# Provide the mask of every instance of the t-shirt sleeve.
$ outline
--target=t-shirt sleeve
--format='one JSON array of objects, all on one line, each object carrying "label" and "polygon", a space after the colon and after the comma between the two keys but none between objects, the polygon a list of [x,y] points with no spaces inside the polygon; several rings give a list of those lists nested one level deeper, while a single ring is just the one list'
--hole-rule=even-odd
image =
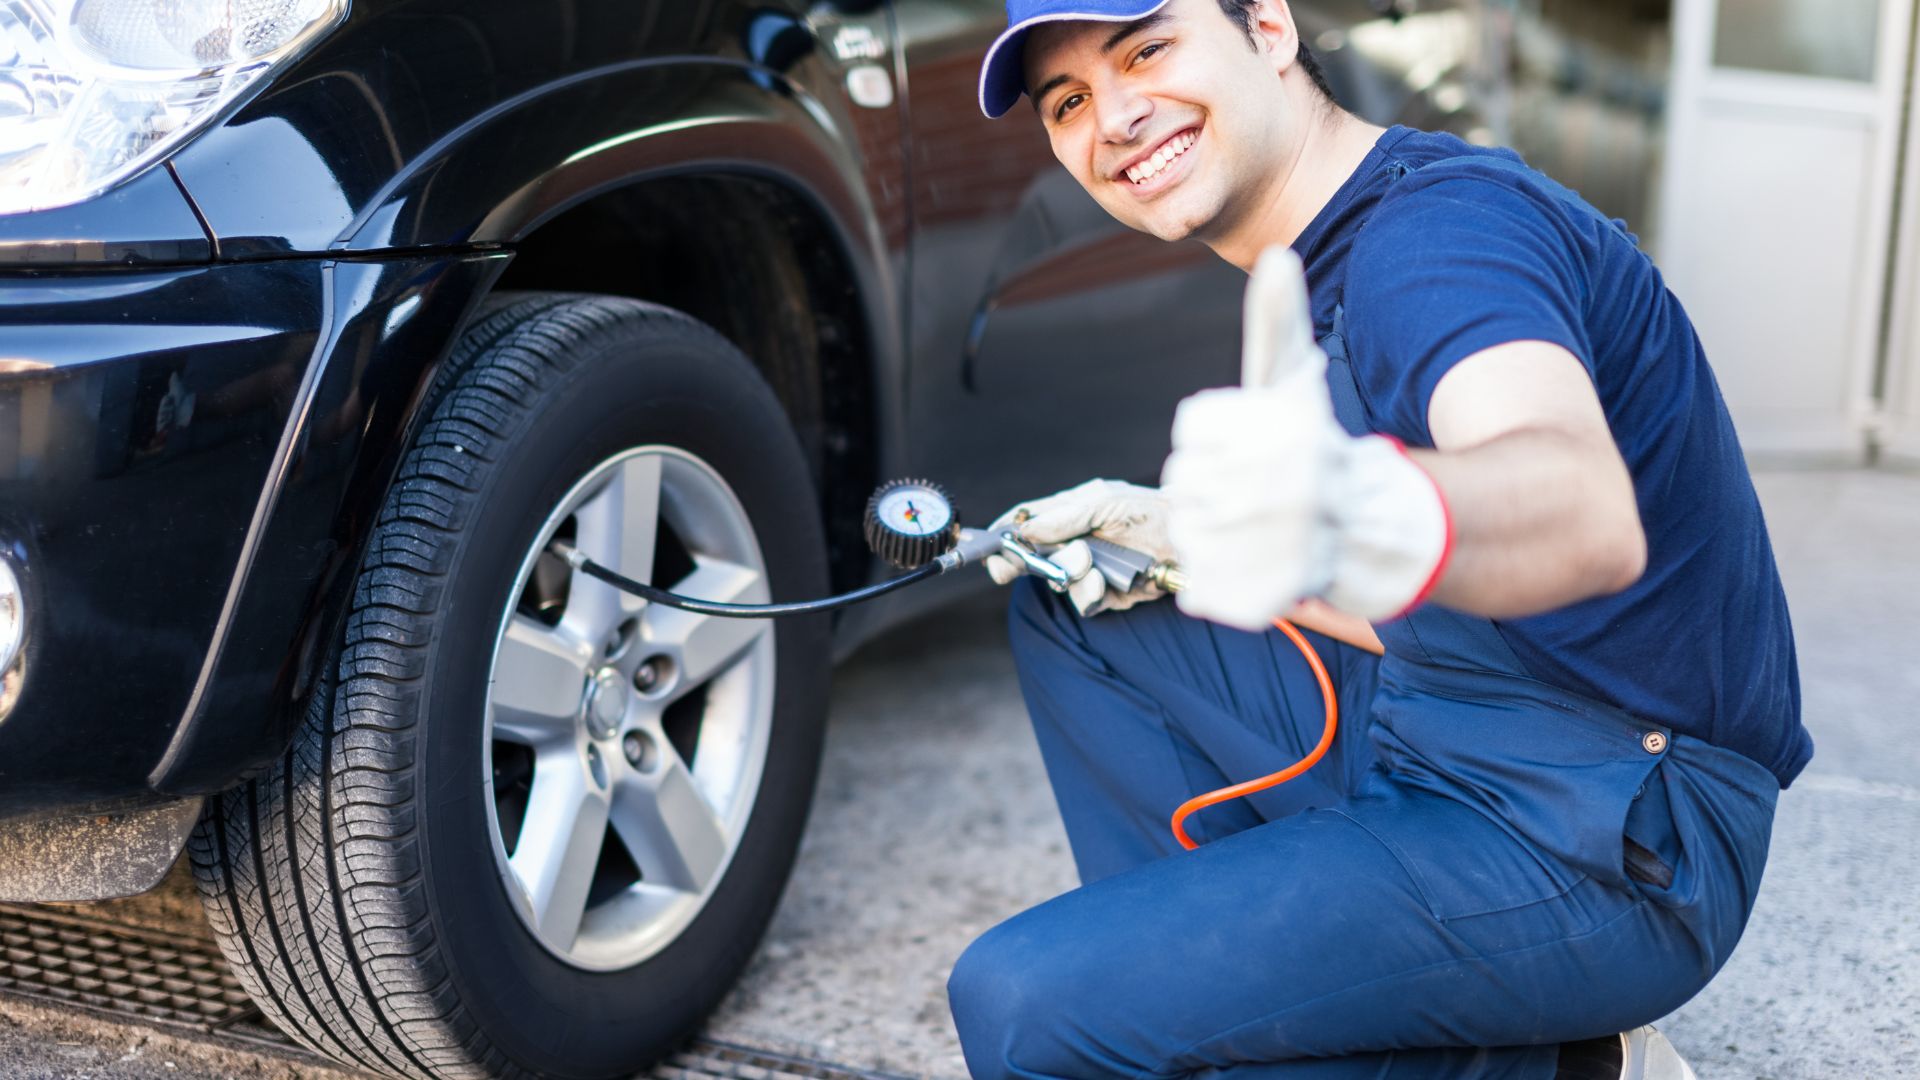
[{"label": "t-shirt sleeve", "polygon": [[1401,178],[1355,241],[1345,289],[1349,346],[1357,384],[1378,428],[1414,446],[1433,446],[1426,415],[1434,388],[1453,365],[1485,349],[1515,341],[1537,340],[1561,345],[1593,373],[1592,351],[1584,323],[1590,284],[1573,225],[1550,193],[1537,187],[1518,172],[1484,166],[1453,167],[1442,163]]}]

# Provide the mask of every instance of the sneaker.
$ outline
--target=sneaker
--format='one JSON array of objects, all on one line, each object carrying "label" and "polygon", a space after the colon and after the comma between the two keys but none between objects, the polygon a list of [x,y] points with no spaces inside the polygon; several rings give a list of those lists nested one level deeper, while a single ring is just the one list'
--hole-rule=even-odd
[{"label": "sneaker", "polygon": [[1621,1074],[1622,1080],[1697,1080],[1696,1074],[1683,1059],[1669,1039],[1649,1024],[1622,1034],[1620,1038],[1624,1045],[1625,1063]]},{"label": "sneaker", "polygon": [[1556,1080],[1697,1080],[1697,1076],[1666,1037],[1648,1024],[1622,1034],[1561,1044]]}]

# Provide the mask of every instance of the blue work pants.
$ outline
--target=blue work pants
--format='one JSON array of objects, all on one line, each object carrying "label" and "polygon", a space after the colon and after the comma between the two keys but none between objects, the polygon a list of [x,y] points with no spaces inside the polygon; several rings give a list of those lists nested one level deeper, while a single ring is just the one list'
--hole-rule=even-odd
[{"label": "blue work pants", "polygon": [[1252,635],[1184,616],[1168,601],[1082,620],[1063,599],[1025,578],[1013,587],[1009,626],[1020,680],[1083,885],[990,929],[961,956],[949,982],[949,1002],[974,1077],[1492,1078],[1552,1078],[1559,1042],[1621,1031],[1660,1017],[1693,996],[1725,961],[1748,917],[1762,872],[1778,782],[1743,756],[1634,721],[1604,706],[1504,672],[1412,670],[1309,632],[1337,687],[1345,725],[1328,756],[1297,781],[1190,817],[1199,850],[1182,852],[1167,826],[1172,811],[1190,796],[1280,769],[1305,755],[1323,731],[1322,696],[1297,648],[1277,631]]}]

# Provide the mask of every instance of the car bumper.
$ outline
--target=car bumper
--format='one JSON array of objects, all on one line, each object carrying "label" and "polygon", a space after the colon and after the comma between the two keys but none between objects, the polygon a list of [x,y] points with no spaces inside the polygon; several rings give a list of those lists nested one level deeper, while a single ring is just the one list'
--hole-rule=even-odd
[{"label": "car bumper", "polygon": [[497,253],[343,261],[309,259],[0,277],[0,547],[25,593],[18,698],[0,721],[0,817],[217,789],[282,750],[316,666],[314,638],[358,553],[368,498],[382,495],[412,410],[464,315],[505,260]]}]

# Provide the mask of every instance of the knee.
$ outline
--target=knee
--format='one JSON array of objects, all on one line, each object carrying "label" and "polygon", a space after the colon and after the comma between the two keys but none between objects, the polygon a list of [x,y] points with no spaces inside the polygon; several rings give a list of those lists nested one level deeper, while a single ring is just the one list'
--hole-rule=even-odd
[{"label": "knee", "polygon": [[1009,1027],[1019,1021],[1019,1009],[1008,1009],[1009,991],[1019,980],[1020,967],[1016,959],[1006,955],[996,938],[998,927],[975,940],[960,956],[947,982],[949,1004],[971,1077],[982,1078],[1012,1075],[1008,1062]]},{"label": "knee", "polygon": [[1089,988],[1081,987],[1078,993],[1065,992],[1058,969],[1022,930],[1018,916],[978,937],[958,959],[947,983],[950,1007],[970,1075],[977,1080],[992,1078],[1039,1078],[1090,1075],[1076,1065],[1068,1033],[1074,1025],[1064,1012],[1075,1000],[1087,997]]}]

